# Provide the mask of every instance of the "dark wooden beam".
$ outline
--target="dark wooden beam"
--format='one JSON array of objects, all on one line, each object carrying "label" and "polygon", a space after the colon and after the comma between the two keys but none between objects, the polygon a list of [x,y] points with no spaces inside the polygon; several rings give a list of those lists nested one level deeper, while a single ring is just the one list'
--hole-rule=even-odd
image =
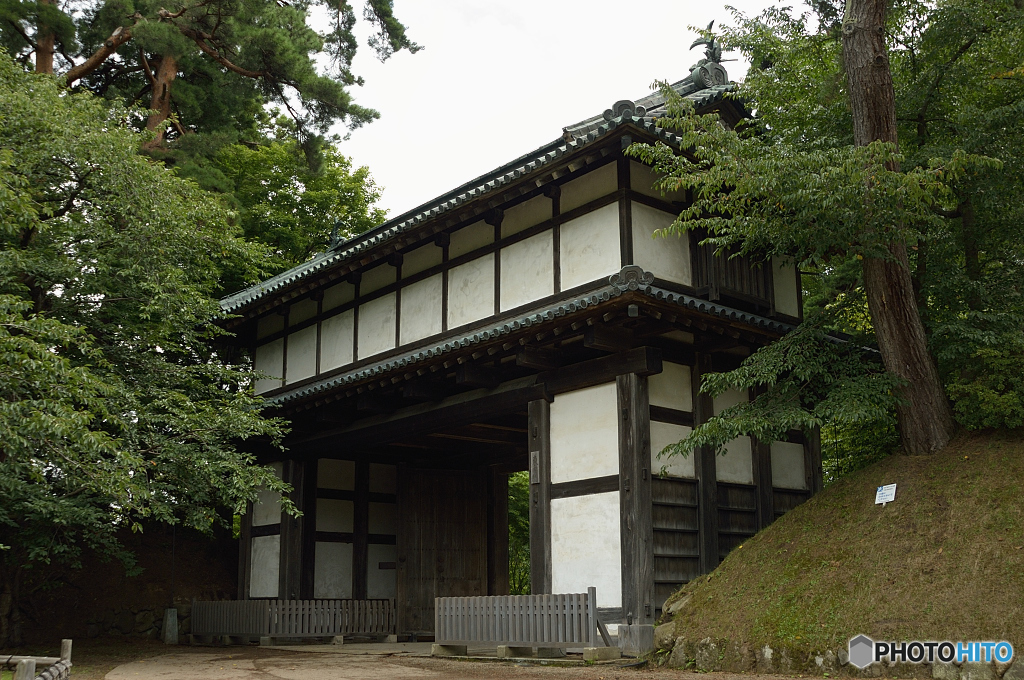
[{"label": "dark wooden beam", "polygon": [[456,384],[463,387],[480,388],[494,388],[501,384],[501,376],[499,372],[493,368],[469,363],[465,363],[458,366],[456,370]]},{"label": "dark wooden beam", "polygon": [[[708,447],[699,447],[695,453],[695,472],[698,482],[699,569],[701,573],[708,573],[719,565],[718,547],[718,490],[715,451]],[[700,391],[703,380],[703,376],[711,372],[711,357],[708,353],[697,352],[692,370],[693,410],[695,427],[708,421],[713,415],[713,401],[710,396]]]},{"label": "dark wooden beam", "polygon": [[520,367],[544,371],[557,369],[564,363],[562,354],[556,350],[540,348],[525,347],[516,354],[516,365]]},{"label": "dark wooden beam", "polygon": [[434,380],[413,380],[402,385],[401,390],[402,398],[409,401],[420,402],[425,402],[438,401],[448,396],[452,393],[452,389],[447,385],[441,382]]},{"label": "dark wooden beam", "polygon": [[538,378],[544,385],[547,392],[552,395],[584,388],[612,381],[618,376],[628,373],[634,373],[644,376],[662,372],[661,350],[651,347],[640,347],[625,352],[601,358],[585,361],[558,369],[554,371],[540,374]]},{"label": "dark wooden beam", "polygon": [[550,479],[550,404],[545,398],[530,401],[528,409],[529,417],[528,447],[530,479],[529,489],[530,515],[530,549],[532,594],[546,594],[551,592],[551,548]]},{"label": "dark wooden beam", "polygon": [[356,396],[356,412],[362,414],[380,414],[393,412],[398,407],[399,403],[395,395],[386,396],[374,393],[364,393]]},{"label": "dark wooden beam", "polygon": [[614,352],[618,352],[630,349],[636,346],[636,339],[630,331],[619,327],[601,325],[587,328],[584,334],[584,346],[589,348]]},{"label": "dark wooden beam", "polygon": [[[280,548],[279,599],[299,599],[302,575],[303,522],[304,518],[283,514],[280,529]],[[305,460],[289,460],[284,462],[283,473],[283,480],[293,486],[289,495],[290,499],[301,511],[305,506]]]},{"label": "dark wooden beam", "polygon": [[646,377],[631,373],[616,378],[618,409],[620,414],[619,429],[619,468],[622,606],[627,623],[651,624],[654,620],[654,586],[650,432],[648,384]]}]

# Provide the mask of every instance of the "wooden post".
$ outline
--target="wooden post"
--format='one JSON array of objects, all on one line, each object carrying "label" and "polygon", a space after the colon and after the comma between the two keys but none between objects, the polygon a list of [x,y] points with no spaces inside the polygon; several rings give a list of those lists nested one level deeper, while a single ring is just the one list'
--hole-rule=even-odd
[{"label": "wooden post", "polygon": [[18,662],[14,676],[14,680],[34,680],[36,676],[36,663],[35,659],[23,659]]},{"label": "wooden post", "polygon": [[[280,553],[279,594],[280,599],[298,599],[300,594],[301,576],[303,518],[283,514],[281,520]],[[292,485],[293,489],[289,496],[292,501],[301,511],[304,507],[305,465],[303,461],[290,460],[284,462],[283,471],[284,480]]]},{"label": "wooden post", "polygon": [[[718,547],[718,506],[715,450],[701,446],[695,453],[695,472],[698,482],[699,568],[701,573],[709,573],[719,564]],[[711,355],[703,352],[696,352],[692,380],[694,416],[694,426],[702,424],[713,416],[713,399],[700,391],[704,375],[711,372]]]},{"label": "wooden post", "polygon": [[72,653],[72,639],[62,639],[61,646],[61,654],[60,656],[61,660],[70,662]]},{"label": "wooden post", "polygon": [[238,587],[237,600],[249,600],[251,569],[251,528],[253,504],[248,502],[245,513],[241,516],[240,523],[238,574]]},{"label": "wooden post", "polygon": [[654,621],[654,604],[653,543],[649,401],[647,378],[633,373],[617,376],[619,423],[619,456],[622,610],[626,623],[649,624]]},{"label": "wooden post", "polygon": [[316,511],[318,480],[318,458],[307,459],[304,468],[304,493],[302,509],[303,513],[301,539],[300,573],[299,594],[300,599],[313,599],[315,572],[316,522]]},{"label": "wooden post", "polygon": [[805,432],[804,452],[806,483],[811,495],[818,493],[823,488],[823,477],[820,428],[811,428]]},{"label": "wooden post", "polygon": [[551,525],[550,502],[550,403],[545,399],[529,401],[528,409],[530,492],[530,528],[531,592],[535,594],[551,592]]},{"label": "wooden post", "polygon": [[622,266],[633,265],[632,205],[628,192],[631,188],[630,173],[630,160],[624,156],[620,156],[617,161],[617,172],[619,218],[620,234],[620,261]]}]

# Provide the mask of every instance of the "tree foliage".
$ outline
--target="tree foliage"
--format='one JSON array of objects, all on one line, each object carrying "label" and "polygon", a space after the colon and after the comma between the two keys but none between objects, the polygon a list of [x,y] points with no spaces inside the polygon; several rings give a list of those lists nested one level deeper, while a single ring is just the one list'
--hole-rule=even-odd
[{"label": "tree foliage", "polygon": [[509,496],[508,500],[509,532],[509,585],[511,594],[531,594],[531,582],[529,492],[529,472],[521,471],[509,475]]},{"label": "tree foliage", "polygon": [[[87,93],[69,94],[52,77],[27,74],[9,58],[0,54],[0,318],[0,395],[0,459],[0,545],[0,585],[2,596],[17,603],[21,581],[33,565],[56,559],[73,565],[84,546],[119,553],[114,534],[119,528],[136,527],[144,517],[209,530],[224,508],[242,510],[261,488],[285,489],[269,469],[257,466],[237,445],[248,439],[278,440],[282,424],[261,416],[249,369],[226,362],[218,347],[220,310],[216,298],[221,269],[227,265],[256,277],[264,249],[244,242],[229,225],[217,200],[137,152],[142,136],[130,127],[133,111],[111,107]],[[10,617],[0,617],[0,645],[17,638],[17,606]]]}]

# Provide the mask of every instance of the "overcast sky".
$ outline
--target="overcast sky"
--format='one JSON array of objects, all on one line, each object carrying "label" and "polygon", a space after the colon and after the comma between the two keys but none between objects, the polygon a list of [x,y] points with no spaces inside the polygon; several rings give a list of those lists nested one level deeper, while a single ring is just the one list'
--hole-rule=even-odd
[{"label": "overcast sky", "polygon": [[[689,27],[730,21],[725,3],[678,0],[654,3],[566,0],[395,0],[395,14],[407,27],[412,39],[426,48],[414,55],[403,52],[381,64],[363,41],[353,69],[367,84],[352,91],[357,103],[380,111],[380,119],[351,133],[340,149],[358,165],[366,165],[383,190],[381,205],[394,217],[561,136],[562,127],[599,114],[619,99],[637,99],[649,93],[654,80],[680,80],[703,54],[701,47],[688,50],[696,35]],[[749,15],[776,3],[763,0],[732,0],[731,4]],[[725,63],[732,80],[740,79],[747,68],[744,62]]]}]

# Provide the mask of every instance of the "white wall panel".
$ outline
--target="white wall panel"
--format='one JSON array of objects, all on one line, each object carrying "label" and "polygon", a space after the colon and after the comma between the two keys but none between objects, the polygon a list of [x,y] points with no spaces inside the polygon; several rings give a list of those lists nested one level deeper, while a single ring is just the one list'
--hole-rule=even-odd
[{"label": "white wall panel", "polygon": [[316,531],[346,533],[354,532],[354,518],[353,514],[354,506],[353,501],[317,498],[316,503]]},{"label": "white wall panel", "polygon": [[[281,523],[280,493],[261,488],[258,492],[258,500],[253,504],[251,522],[252,526],[262,526]],[[278,479],[282,479],[283,467],[282,462],[275,462],[270,466]]]},{"label": "white wall panel", "polygon": [[360,296],[365,296],[373,292],[393,283],[397,280],[397,269],[389,264],[382,264],[363,272],[359,285],[359,292]]},{"label": "white wall panel", "polygon": [[796,317],[800,316],[800,304],[797,283],[797,270],[792,264],[785,263],[779,258],[773,256],[772,261],[773,284],[775,296],[775,307],[778,312]]},{"label": "white wall panel", "polygon": [[479,221],[452,233],[449,245],[449,260],[460,256],[478,249],[493,242],[494,238],[494,227],[486,222]]},{"label": "white wall panel", "polygon": [[254,367],[257,372],[261,372],[271,376],[257,380],[255,384],[255,393],[260,394],[281,387],[283,383],[284,365],[284,340],[283,338],[256,347],[254,359]]},{"label": "white wall panel", "polygon": [[555,593],[580,593],[592,586],[596,587],[598,606],[603,607],[621,607],[621,557],[619,492],[612,492],[551,500],[552,588]]},{"label": "white wall panel", "polygon": [[396,294],[393,292],[360,305],[359,309],[357,354],[360,359],[375,355],[395,348],[396,322]]},{"label": "white wall panel", "polygon": [[397,506],[392,503],[378,503],[372,502],[368,504],[368,532],[371,534],[378,534],[393,535],[397,533]]},{"label": "white wall panel", "polygon": [[318,303],[314,300],[310,299],[306,299],[292,304],[289,309],[288,318],[289,327],[292,327],[315,316],[318,310]]},{"label": "white wall panel", "polygon": [[552,218],[552,201],[548,197],[541,195],[528,200],[504,211],[504,215],[501,227],[501,233],[502,239]]},{"label": "white wall panel", "polygon": [[[716,457],[716,464],[717,480],[722,481],[749,484],[753,483],[752,456],[752,449],[750,437],[738,437],[725,445],[725,454]],[[727,408],[748,401],[748,394],[746,390],[730,389],[713,399],[713,403],[715,416],[719,414]]]},{"label": "white wall panel", "polygon": [[554,294],[553,245],[553,233],[549,230],[501,249],[500,310],[505,311]]},{"label": "white wall panel", "polygon": [[615,162],[611,162],[574,180],[562,185],[560,197],[560,210],[564,213],[617,190],[617,170]]},{"label": "white wall panel", "polygon": [[251,539],[250,576],[250,589],[249,596],[255,598],[269,597],[270,598],[277,598],[279,590],[280,553],[280,535],[256,537]]},{"label": "white wall panel", "polygon": [[283,330],[285,325],[285,319],[281,314],[273,313],[260,319],[257,323],[257,332],[256,336],[258,340]]},{"label": "white wall panel", "polygon": [[450,270],[448,285],[448,328],[452,329],[494,315],[494,254],[492,253],[463,264]]},{"label": "white wall panel", "polygon": [[621,269],[619,230],[619,213],[617,204],[611,204],[560,225],[560,263],[561,289],[566,290],[582,284],[607,278]]},{"label": "white wall panel", "polygon": [[804,448],[802,444],[776,441],[771,446],[772,482],[774,487],[793,489],[806,489]]},{"label": "white wall panel", "polygon": [[318,465],[317,488],[344,490],[354,490],[355,470],[355,463],[351,461],[328,459],[319,459]]},{"label": "white wall panel", "polygon": [[289,334],[287,345],[286,383],[293,383],[316,375],[317,341],[317,325],[312,325],[294,333]]},{"label": "white wall panel", "polygon": [[663,195],[660,189],[654,189],[654,183],[659,177],[651,167],[635,161],[630,161],[630,180],[631,188],[638,193],[668,201],[681,200],[685,197],[683,191],[668,192]]},{"label": "white wall panel", "polygon": [[401,344],[407,344],[440,333],[442,329],[442,307],[443,285],[442,274],[438,274],[402,288],[401,297]]},{"label": "white wall panel", "polygon": [[550,406],[551,482],[556,483],[619,474],[617,395],[615,382],[596,386],[557,395]]},{"label": "white wall panel", "polygon": [[384,493],[393,494],[397,492],[397,484],[396,480],[397,468],[393,465],[369,463],[369,491],[372,493]]},{"label": "white wall panel", "polygon": [[689,435],[692,431],[690,427],[667,423],[651,421],[651,453],[652,459],[651,466],[652,474],[657,476],[663,473],[667,476],[693,478],[695,474],[694,458],[693,454],[683,457],[678,455],[658,457],[664,448],[681,440]]},{"label": "white wall panel", "polygon": [[322,309],[326,311],[337,307],[353,300],[355,296],[355,286],[351,283],[343,282],[326,289],[322,303]]},{"label": "white wall panel", "polygon": [[350,309],[341,313],[323,320],[321,324],[321,354],[320,371],[324,372],[353,362],[354,316],[354,310]]},{"label": "white wall panel", "polygon": [[314,570],[314,588],[313,597],[317,599],[347,599],[352,597],[353,546],[349,543],[323,542],[316,542],[315,547]]},{"label": "white wall panel", "polygon": [[665,407],[683,411],[692,411],[692,397],[691,370],[689,366],[665,361],[663,365],[663,372],[648,377],[649,397],[649,405]]},{"label": "white wall panel", "polygon": [[[372,599],[383,598],[396,598],[396,571],[393,566],[397,561],[397,546],[391,545],[369,544],[368,549],[367,582],[367,597]],[[381,569],[382,563],[392,567]]]},{"label": "white wall panel", "polygon": [[404,278],[438,265],[442,262],[443,249],[431,243],[429,243],[407,253],[403,256],[402,267],[402,277]]},{"label": "white wall panel", "polygon": [[637,202],[632,202],[632,224],[634,263],[659,278],[684,285],[693,285],[688,236],[654,236],[655,231],[670,226],[677,216]]}]

